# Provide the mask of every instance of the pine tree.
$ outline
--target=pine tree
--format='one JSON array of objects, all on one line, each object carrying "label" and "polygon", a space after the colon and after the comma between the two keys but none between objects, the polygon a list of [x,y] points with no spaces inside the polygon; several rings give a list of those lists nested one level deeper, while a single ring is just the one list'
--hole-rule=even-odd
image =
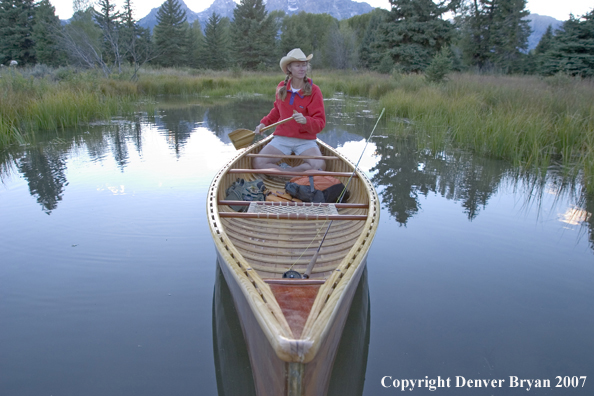
[{"label": "pine tree", "polygon": [[530,14],[526,7],[527,0],[500,0],[494,23],[495,28],[491,38],[493,38],[492,45],[493,62],[497,68],[508,74],[519,71],[521,67],[523,58],[528,46],[528,39],[530,32],[529,21],[525,18]]},{"label": "pine tree", "polygon": [[473,0],[466,9],[461,21],[463,38],[462,47],[468,64],[475,66],[482,70],[496,68],[507,73],[518,71],[522,63],[523,53],[527,48],[527,39],[530,34],[529,21],[524,18],[530,14],[526,9],[526,0]]},{"label": "pine tree", "polygon": [[378,32],[385,20],[387,12],[380,9],[376,9],[371,13],[371,17],[366,27],[362,40],[358,49],[359,63],[360,66],[367,69],[377,66],[374,62],[373,51],[373,47],[382,39]]},{"label": "pine tree", "polygon": [[48,0],[41,0],[37,5],[35,13],[35,23],[33,27],[33,39],[35,43],[36,62],[56,67],[67,63],[67,56],[63,49],[59,46],[59,33],[61,29],[60,19],[55,14],[55,9]]},{"label": "pine tree", "polygon": [[195,68],[199,68],[202,62],[202,56],[204,52],[204,35],[201,28],[200,22],[197,18],[190,26],[190,45],[189,52],[191,55],[190,66]]},{"label": "pine tree", "polygon": [[284,56],[290,51],[295,48],[301,48],[305,54],[309,54],[313,52],[313,47],[310,40],[310,32],[308,27],[304,18],[300,18],[298,14],[294,16],[284,18],[281,27],[281,34],[279,46],[280,55]]},{"label": "pine tree", "polygon": [[33,0],[2,0],[0,3],[0,63],[4,64],[12,60],[16,60],[21,65],[36,64],[35,49],[35,44],[33,38],[34,12],[35,14]]},{"label": "pine tree", "polygon": [[539,72],[544,75],[550,75],[561,72],[575,76],[590,77],[594,77],[594,10],[578,19],[571,14],[569,19],[563,23],[562,29],[558,30],[551,43],[549,48],[543,56]]},{"label": "pine tree", "polygon": [[447,74],[451,72],[453,67],[452,60],[451,61],[452,54],[448,47],[443,47],[441,51],[435,55],[433,59],[425,71],[425,77],[429,82],[438,83],[443,82],[446,78]]},{"label": "pine tree", "polygon": [[284,17],[281,24],[281,35],[278,49],[277,58],[284,56],[291,50],[295,48],[301,48],[306,55],[315,54],[311,62],[314,67],[329,67],[332,60],[331,55],[333,49],[328,47],[329,42],[328,38],[331,31],[339,28],[338,20],[327,14],[315,14],[300,12],[299,14]]},{"label": "pine tree", "polygon": [[133,15],[132,4],[131,0],[125,0],[123,12],[121,17],[120,32],[120,37],[122,56],[130,65],[134,67],[134,72],[131,78],[133,80],[137,80],[137,73],[141,66],[155,57],[154,47],[151,39],[151,35],[149,30],[139,26]]},{"label": "pine tree", "polygon": [[122,59],[120,47],[120,19],[123,15],[115,11],[115,4],[110,0],[98,0],[97,3],[100,11],[94,11],[94,17],[95,21],[101,29],[103,33],[103,52],[104,58],[107,62],[115,64],[120,72]]},{"label": "pine tree", "polygon": [[423,71],[429,64],[434,55],[443,47],[449,45],[454,32],[452,24],[442,19],[442,15],[457,8],[459,0],[443,1],[437,4],[430,0],[390,0],[392,7],[387,22],[382,25],[381,32],[382,38],[380,43],[375,44],[373,48],[375,60],[383,58],[385,54],[389,55],[394,63],[399,65],[404,71],[411,72]]},{"label": "pine tree", "polygon": [[158,56],[155,62],[165,67],[184,66],[188,64],[188,51],[189,28],[186,18],[186,14],[177,0],[166,0],[158,10],[157,17],[158,22],[153,31],[156,49]]},{"label": "pine tree", "polygon": [[234,10],[234,20],[231,26],[231,36],[236,55],[235,60],[237,64],[244,68],[253,70],[264,65],[271,65],[273,61],[274,57],[275,38],[277,29],[272,18],[268,18],[267,12],[264,5],[263,0],[241,0]]},{"label": "pine tree", "polygon": [[209,18],[205,27],[205,35],[204,39],[205,43],[203,56],[201,58],[203,63],[201,66],[210,69],[217,70],[226,69],[229,65],[229,37],[228,18],[222,18],[214,12]]},{"label": "pine tree", "polygon": [[551,48],[553,41],[554,36],[553,33],[552,25],[549,25],[547,29],[541,38],[539,42],[534,50],[537,55],[546,53]]}]

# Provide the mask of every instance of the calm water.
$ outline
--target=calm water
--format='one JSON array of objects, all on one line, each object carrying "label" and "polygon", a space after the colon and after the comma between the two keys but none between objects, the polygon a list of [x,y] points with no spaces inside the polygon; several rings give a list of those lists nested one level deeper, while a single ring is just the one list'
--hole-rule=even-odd
[{"label": "calm water", "polygon": [[[215,172],[236,154],[226,135],[235,128],[254,127],[271,106],[268,100],[232,101],[222,104],[201,104],[180,100],[163,101],[154,115],[141,114],[78,130],[38,134],[36,144],[0,152],[0,396],[49,395],[218,395],[217,381],[222,394],[249,394],[249,362],[241,361],[242,342],[224,284],[217,276],[215,251],[205,217],[206,190]],[[531,388],[529,395],[594,395],[594,204],[552,174],[546,179],[517,172],[509,163],[477,157],[460,151],[434,153],[418,149],[414,142],[390,137],[384,125],[378,129],[361,162],[377,188],[382,201],[381,223],[368,259],[368,272],[339,354],[340,366],[333,375],[332,394],[385,395],[402,393],[400,389],[381,387],[385,375],[393,380],[451,378],[450,386],[431,392],[425,387],[405,391],[415,395],[524,395],[528,386],[510,387],[510,379],[549,379],[551,388]],[[320,138],[357,161],[376,119],[365,101],[337,99],[327,101],[328,126]],[[501,389],[456,387],[456,379],[504,379]],[[556,376],[587,376],[584,387],[557,388]],[[237,375],[219,367],[231,355],[227,347],[237,348]]]}]

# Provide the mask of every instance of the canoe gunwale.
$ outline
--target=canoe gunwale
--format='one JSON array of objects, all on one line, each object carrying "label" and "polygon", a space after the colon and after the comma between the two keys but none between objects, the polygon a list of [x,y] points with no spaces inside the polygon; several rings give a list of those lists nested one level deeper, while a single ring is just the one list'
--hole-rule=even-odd
[{"label": "canoe gunwale", "polygon": [[[364,184],[369,196],[368,214],[361,233],[345,257],[321,287],[299,339],[294,339],[292,332],[269,286],[252,267],[235,246],[225,230],[222,218],[219,214],[219,203],[218,194],[221,183],[228,171],[245,155],[266,144],[272,137],[268,138],[245,149],[224,166],[214,177],[208,192],[207,212],[211,233],[217,249],[224,262],[232,271],[225,271],[231,274],[239,286],[265,335],[279,359],[288,362],[308,363],[314,358],[323,341],[328,335],[331,323],[336,319],[337,311],[343,301],[346,288],[350,287],[351,280],[358,279],[364,266],[368,250],[373,240],[379,221],[379,199],[369,179],[357,169],[356,176]],[[318,145],[323,146],[354,169],[354,164],[329,146],[318,140]]]}]

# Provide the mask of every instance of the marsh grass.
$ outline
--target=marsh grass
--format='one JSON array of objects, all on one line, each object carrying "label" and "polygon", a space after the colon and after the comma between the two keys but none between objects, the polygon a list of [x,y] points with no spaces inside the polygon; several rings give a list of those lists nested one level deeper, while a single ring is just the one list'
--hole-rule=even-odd
[{"label": "marsh grass", "polygon": [[[375,99],[376,110],[386,107],[387,129],[396,134],[414,134],[421,145],[437,151],[449,144],[470,149],[480,154],[509,160],[524,169],[537,168],[546,170],[551,165],[560,166],[569,177],[581,177],[590,192],[594,192],[594,82],[558,75],[544,79],[527,76],[518,77],[466,74],[455,74],[444,84],[429,83],[423,75],[409,75],[396,72],[390,75],[350,71],[314,71],[309,75],[328,99],[337,94]],[[234,69],[227,71],[147,68],[143,70],[137,82],[129,82],[130,70],[106,79],[92,71],[83,72],[70,68],[50,69],[41,67],[27,70],[5,72],[0,79],[0,144],[26,140],[26,134],[37,129],[59,129],[99,119],[107,119],[123,112],[134,111],[135,106],[148,106],[147,113],[154,112],[154,98],[161,95],[196,96],[208,101],[217,98],[245,98],[260,96],[273,100],[277,84],[284,79],[283,73],[253,72]]]},{"label": "marsh grass", "polygon": [[99,78],[92,73],[68,72],[59,69],[53,74],[46,74],[37,78],[31,70],[16,71],[11,70],[2,74],[0,78],[0,144],[5,145],[15,142],[24,144],[28,134],[41,129],[59,129],[73,126],[99,119],[108,119],[117,114],[131,111],[134,107],[134,101],[138,99],[137,85],[126,82]]},{"label": "marsh grass", "polygon": [[436,150],[449,142],[472,150],[480,154],[509,160],[524,168],[545,168],[554,163],[562,167],[570,177],[581,173],[589,191],[594,193],[594,146],[594,83],[590,80],[572,79],[568,78],[542,79],[534,77],[523,77],[456,75],[447,84],[437,85],[426,84],[413,91],[399,87],[380,98],[380,103],[392,117],[409,119],[414,128],[399,128],[398,133],[414,133],[420,140],[421,144],[430,145]]}]

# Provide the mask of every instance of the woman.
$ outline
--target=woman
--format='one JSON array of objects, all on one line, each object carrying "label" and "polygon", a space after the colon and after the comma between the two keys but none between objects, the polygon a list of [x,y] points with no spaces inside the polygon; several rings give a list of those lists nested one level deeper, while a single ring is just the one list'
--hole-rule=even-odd
[{"label": "woman", "polygon": [[[276,96],[273,108],[255,129],[255,134],[261,134],[260,129],[281,120],[294,116],[293,120],[277,126],[272,140],[261,150],[260,154],[289,155],[322,156],[316,142],[316,135],[324,128],[326,121],[322,94],[320,89],[306,76],[310,61],[313,55],[305,56],[301,49],[297,48],[292,50],[280,60],[280,67],[287,76],[277,87]],[[325,170],[325,161],[320,159],[304,159],[302,164],[289,169],[277,165],[278,158],[256,157],[253,162],[254,169],[282,169],[294,171]]]}]

